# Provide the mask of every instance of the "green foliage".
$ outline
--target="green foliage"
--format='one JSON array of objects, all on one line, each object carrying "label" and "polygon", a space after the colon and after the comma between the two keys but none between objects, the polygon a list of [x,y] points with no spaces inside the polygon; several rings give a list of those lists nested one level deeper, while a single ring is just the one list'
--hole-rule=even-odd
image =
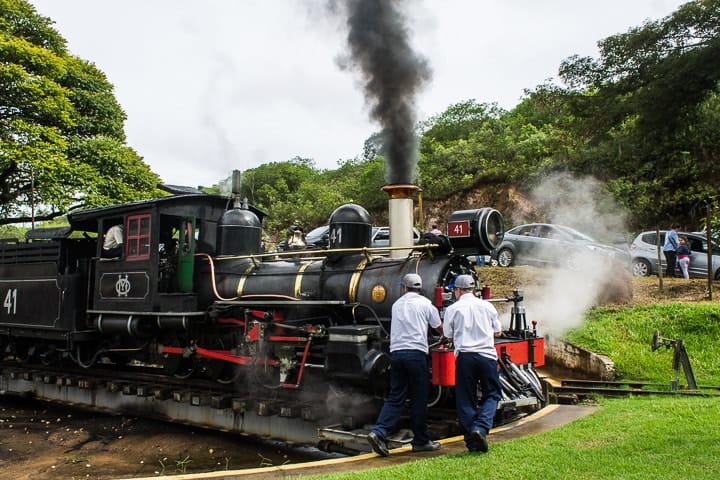
[{"label": "green foliage", "polygon": [[505,123],[501,119],[505,112],[495,105],[477,104],[474,99],[448,107],[446,111],[423,124],[424,131],[420,143],[419,175],[418,182],[426,198],[444,198],[455,192],[470,188],[482,180],[504,180],[506,176],[501,164],[506,145]]},{"label": "green foliage", "polygon": [[24,238],[25,233],[28,229],[26,227],[22,227],[14,225],[0,225],[0,238],[5,239],[15,239],[19,240]]},{"label": "green foliage", "polygon": [[66,52],[64,39],[53,29],[51,20],[37,14],[34,8],[24,0],[0,0],[0,215],[0,224],[29,221],[30,205],[34,206],[36,220],[47,220],[66,213],[70,208],[100,206],[121,201],[135,200],[160,195],[156,189],[159,179],[133,150],[125,145],[123,126],[125,115],[114,97],[112,86],[95,66]]},{"label": "green foliage", "polygon": [[[381,189],[385,184],[383,159],[379,157],[368,160],[348,160],[340,163],[338,169],[322,171],[315,168],[313,160],[296,157],[288,161],[266,164],[242,172],[242,180],[240,197],[269,214],[264,223],[265,235],[280,240],[288,226],[295,224],[304,227],[306,231],[321,225],[327,224],[330,216],[335,209],[344,203],[356,203],[369,210],[386,206],[387,196]],[[228,194],[229,179],[214,187],[208,192]]]},{"label": "green foliage", "polygon": [[566,90],[576,121],[576,127],[588,132],[593,149],[576,152],[582,161],[579,167],[591,166],[590,173],[605,171],[619,202],[633,209],[635,225],[665,223],[671,220],[689,221],[697,225],[705,204],[716,200],[720,177],[715,167],[719,142],[715,126],[720,112],[717,99],[720,74],[720,0],[697,0],[686,3],[670,16],[657,21],[647,21],[641,26],[600,41],[600,55],[598,59],[574,56],[561,63],[560,76],[573,90]]}]

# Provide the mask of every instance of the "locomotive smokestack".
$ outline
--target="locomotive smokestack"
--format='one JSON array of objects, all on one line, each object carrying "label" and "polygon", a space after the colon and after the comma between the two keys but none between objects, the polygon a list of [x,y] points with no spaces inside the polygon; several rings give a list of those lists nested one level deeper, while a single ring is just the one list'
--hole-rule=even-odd
[{"label": "locomotive smokestack", "polygon": [[242,181],[242,172],[236,169],[232,171],[231,184],[231,196],[233,200],[233,208],[247,208],[247,205],[243,205],[243,204],[240,200],[241,187]]},{"label": "locomotive smokestack", "polygon": [[[387,185],[382,188],[389,196],[389,209],[390,247],[412,246],[413,242],[413,196],[420,191],[419,187],[408,184],[394,184],[392,185]],[[402,258],[409,254],[410,250],[391,250],[390,254],[391,258]]]}]

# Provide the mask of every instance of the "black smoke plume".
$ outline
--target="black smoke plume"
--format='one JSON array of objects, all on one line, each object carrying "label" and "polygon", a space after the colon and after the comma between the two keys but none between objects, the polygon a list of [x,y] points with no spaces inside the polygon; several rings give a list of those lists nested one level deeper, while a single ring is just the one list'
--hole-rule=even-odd
[{"label": "black smoke plume", "polygon": [[380,122],[383,134],[383,151],[387,164],[386,180],[390,184],[408,184],[413,182],[418,158],[418,141],[415,132],[416,115],[415,110],[415,98],[424,84],[430,80],[432,73],[426,59],[413,51],[410,45],[407,23],[401,8],[408,3],[404,0],[335,0],[330,3],[336,13],[340,11],[338,5],[347,16],[349,56],[346,66],[359,71],[362,75],[363,87],[371,113],[371,118]]}]

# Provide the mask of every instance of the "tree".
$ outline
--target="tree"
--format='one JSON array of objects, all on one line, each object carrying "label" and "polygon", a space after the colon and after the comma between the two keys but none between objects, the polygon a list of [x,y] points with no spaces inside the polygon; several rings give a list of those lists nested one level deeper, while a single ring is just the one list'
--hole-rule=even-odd
[{"label": "tree", "polygon": [[718,119],[718,104],[711,99],[717,96],[720,79],[720,0],[695,0],[682,5],[676,12],[658,21],[648,21],[626,33],[612,36],[599,42],[600,54],[598,59],[574,56],[564,61],[560,68],[561,78],[575,91],[574,112],[579,126],[593,135],[584,153],[586,166],[592,165],[591,171],[605,171],[618,200],[634,209],[636,224],[668,223],[669,218],[697,223],[703,206],[717,198],[720,175],[715,167],[719,142],[714,128],[697,128],[709,124],[708,119]]},{"label": "tree", "polygon": [[53,27],[51,20],[38,14],[25,0],[0,0],[0,224],[29,221],[32,208],[35,220],[45,220],[61,216],[73,208],[98,206],[162,195],[157,188],[159,178],[133,149],[126,145],[123,125],[126,118],[105,75],[92,64],[67,53],[65,41]]}]

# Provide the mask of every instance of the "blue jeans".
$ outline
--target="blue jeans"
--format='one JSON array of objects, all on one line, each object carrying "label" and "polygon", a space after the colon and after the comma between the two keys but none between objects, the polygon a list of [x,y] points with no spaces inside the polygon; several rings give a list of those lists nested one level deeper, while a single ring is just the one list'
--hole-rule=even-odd
[{"label": "blue jeans", "polygon": [[372,431],[385,440],[389,431],[393,428],[400,418],[404,408],[405,401],[409,395],[410,401],[409,423],[414,435],[412,445],[425,445],[430,441],[427,426],[427,412],[428,394],[430,379],[427,353],[416,350],[399,350],[391,353],[390,385],[390,391],[383,405]]},{"label": "blue jeans", "polygon": [[[471,435],[472,430],[479,430],[482,434],[487,435],[492,426],[498,403],[502,397],[497,361],[476,353],[460,352],[456,359],[456,384],[455,388],[456,402],[456,411],[466,445],[470,451],[476,451],[478,447]],[[478,407],[478,398],[477,391],[478,381],[480,384],[482,396]]]}]

